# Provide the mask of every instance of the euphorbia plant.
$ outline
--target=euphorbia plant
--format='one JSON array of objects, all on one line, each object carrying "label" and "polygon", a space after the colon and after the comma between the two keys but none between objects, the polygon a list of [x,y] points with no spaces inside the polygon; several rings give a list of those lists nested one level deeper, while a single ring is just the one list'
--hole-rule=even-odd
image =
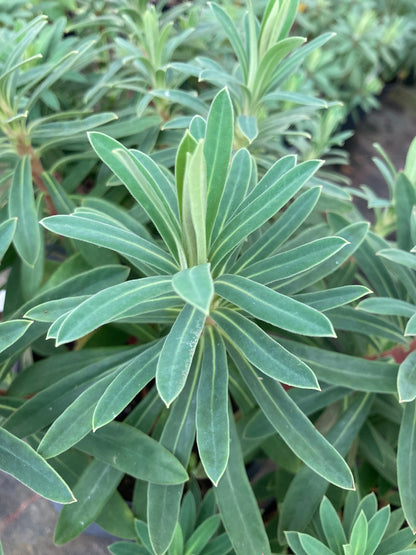
[{"label": "euphorbia plant", "polygon": [[[28,310],[26,317],[51,324],[47,335],[59,345],[80,340],[104,324],[125,322],[142,335],[144,322],[155,327],[138,352],[127,353],[124,363],[81,383],[82,395],[63,398],[56,420],[42,414],[42,425],[53,423],[39,445],[39,453],[46,458],[55,457],[75,446],[109,465],[150,482],[148,490],[148,528],[154,551],[163,554],[172,540],[175,531],[183,482],[178,469],[172,471],[171,485],[150,474],[141,474],[134,461],[136,433],[127,423],[110,423],[154,378],[157,392],[169,410],[166,425],[159,441],[187,466],[195,434],[204,471],[214,484],[221,518],[237,553],[259,552],[270,553],[267,537],[244,468],[229,398],[239,399],[239,390],[257,402],[269,422],[297,456],[326,480],[342,488],[354,488],[351,472],[339,453],[316,429],[280,384],[319,390],[318,378],[308,365],[281,344],[280,335],[322,337],[335,337],[331,321],[312,305],[321,303],[326,309],[345,304],[368,292],[359,285],[307,294],[304,303],[278,291],[303,277],[317,270],[320,277],[334,271],[358,244],[352,232],[350,243],[341,236],[324,237],[284,250],[285,241],[303,224],[318,200],[320,189],[315,187],[297,195],[320,165],[320,161],[308,161],[297,165],[295,156],[282,157],[257,183],[255,163],[245,149],[232,153],[234,125],[232,106],[226,89],[215,97],[206,121],[196,116],[177,151],[175,180],[139,150],[128,150],[106,134],[90,133],[90,141],[96,152],[124,184],[152,221],[159,235],[139,234],[128,218],[118,220],[114,210],[105,212],[87,206],[78,208],[72,215],[46,217],[41,224],[52,232],[113,250],[129,261],[138,277],[87,295],[73,296],[40,304]],[[48,396],[48,387],[9,417],[4,426],[8,431],[23,435],[37,426],[26,421],[32,406]],[[87,494],[83,477],[74,489],[77,499]],[[63,522],[71,522],[71,511],[77,513],[76,503],[63,511]],[[102,501],[88,516],[93,519],[102,507]],[[234,507],[244,505],[246,514],[235,513]],[[269,220],[267,232],[255,234]],[[62,532],[60,542],[71,536]],[[298,282],[295,291],[306,287]],[[125,450],[130,437],[132,448]]]}]

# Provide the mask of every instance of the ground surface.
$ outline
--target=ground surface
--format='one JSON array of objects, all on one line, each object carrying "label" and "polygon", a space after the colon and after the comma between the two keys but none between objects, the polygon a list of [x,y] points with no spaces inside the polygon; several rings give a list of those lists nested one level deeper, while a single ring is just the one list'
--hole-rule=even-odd
[{"label": "ground surface", "polygon": [[[113,543],[111,539],[96,538],[85,534],[61,548],[53,545],[52,537],[58,514],[49,502],[41,498],[6,474],[0,472],[0,537],[3,543],[5,555],[108,555],[107,546]],[[388,88],[382,98],[381,108],[362,119],[357,128],[356,133],[347,146],[351,154],[351,163],[349,175],[355,188],[363,184],[370,186],[382,197],[388,196],[386,186],[372,160],[376,153],[372,145],[376,142],[380,143],[387,152],[397,168],[403,167],[406,151],[411,141],[416,134],[416,88],[411,89],[397,84]]]}]

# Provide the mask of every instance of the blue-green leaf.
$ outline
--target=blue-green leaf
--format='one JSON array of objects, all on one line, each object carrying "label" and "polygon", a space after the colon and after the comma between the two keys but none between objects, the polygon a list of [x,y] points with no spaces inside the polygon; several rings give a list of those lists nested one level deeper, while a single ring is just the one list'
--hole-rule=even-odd
[{"label": "blue-green leaf", "polygon": [[7,431],[0,427],[0,469],[10,474],[27,486],[44,497],[60,503],[71,503],[76,500],[67,485],[53,468],[25,442],[17,438]]},{"label": "blue-green leaf", "polygon": [[276,292],[271,289],[244,277],[236,275],[223,275],[215,281],[215,291],[223,298],[235,304],[256,318],[266,321],[278,327],[295,333],[312,336],[336,336],[330,321],[322,314],[309,306]]},{"label": "blue-green leaf", "polygon": [[198,448],[202,463],[208,476],[216,486],[227,465],[229,453],[228,390],[228,370],[225,346],[220,335],[213,326],[208,326],[204,335],[204,345],[200,379],[198,387],[196,422]]},{"label": "blue-green leaf", "polygon": [[87,436],[77,444],[77,448],[107,463],[116,468],[137,478],[159,484],[179,484],[187,481],[188,476],[184,468],[174,456],[165,448],[161,444],[139,430],[127,424],[118,422],[112,422]]},{"label": "blue-green leaf", "polygon": [[172,283],[173,288],[178,295],[187,303],[202,311],[204,314],[208,315],[210,307],[214,294],[214,286],[210,272],[210,264],[206,263],[183,270],[173,276]]},{"label": "blue-green leaf", "polygon": [[157,276],[128,281],[103,290],[89,298],[69,313],[61,325],[57,334],[57,345],[65,343],[82,337],[102,325],[122,317],[124,313],[136,308],[138,313],[140,303],[168,292],[172,291],[171,277]]},{"label": "blue-green leaf", "polygon": [[161,397],[167,406],[179,395],[185,384],[189,372],[196,348],[205,323],[205,315],[201,311],[190,305],[185,305],[168,334],[161,352],[156,371],[156,382],[157,388]]},{"label": "blue-green leaf", "polygon": [[41,240],[36,207],[33,189],[30,160],[29,156],[25,156],[19,159],[14,172],[12,182],[10,189],[8,208],[10,218],[17,218],[17,225],[13,240],[14,245],[21,259],[30,266],[34,265],[39,255],[41,246]]},{"label": "blue-green leaf", "polygon": [[280,384],[266,376],[260,380],[256,371],[234,346],[227,345],[233,359],[242,376],[262,409],[269,420],[279,434],[297,456],[307,465],[326,480],[346,489],[354,489],[354,481],[350,470],[346,462],[334,447],[321,435],[288,395]]},{"label": "blue-green leaf", "polygon": [[263,373],[278,381],[297,387],[319,389],[318,383],[314,374],[309,367],[275,341],[254,323],[235,311],[227,309],[220,309],[211,314],[212,318],[247,359]]}]

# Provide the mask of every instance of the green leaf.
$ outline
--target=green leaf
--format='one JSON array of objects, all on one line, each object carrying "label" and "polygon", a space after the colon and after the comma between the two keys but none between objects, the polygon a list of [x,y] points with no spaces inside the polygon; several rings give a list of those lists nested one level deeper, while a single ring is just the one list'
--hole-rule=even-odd
[{"label": "green leaf", "polygon": [[129,403],[147,384],[155,376],[157,363],[161,347],[161,342],[157,342],[156,344],[148,348],[126,364],[106,388],[94,409],[92,421],[92,426],[94,430],[98,429],[113,420]]},{"label": "green leaf", "polygon": [[411,269],[416,270],[416,257],[414,254],[397,249],[391,248],[386,248],[381,250],[377,254],[379,256],[397,264],[405,266]]},{"label": "green leaf", "polygon": [[17,218],[10,218],[0,224],[0,260],[1,260],[11,243],[17,226]]},{"label": "green leaf", "polygon": [[320,349],[285,339],[279,339],[283,346],[310,366],[317,375],[318,379],[330,384],[347,387],[353,390],[386,393],[397,393],[397,377],[398,365],[390,362],[368,360],[327,350]]},{"label": "green leaf", "polygon": [[416,351],[409,353],[405,359],[400,365],[397,380],[397,384],[399,396],[399,402],[408,402],[416,400]]},{"label": "green leaf", "polygon": [[172,186],[155,163],[145,155],[136,151],[130,152],[117,141],[101,133],[93,132],[88,135],[92,146],[98,155],[124,184],[136,200],[144,209],[155,225],[170,251],[176,258],[177,254],[177,247],[180,235],[179,220],[179,210],[176,197]]},{"label": "green leaf", "polygon": [[162,348],[156,371],[156,384],[160,396],[167,406],[177,397],[184,387],[191,365],[196,347],[205,324],[205,316],[201,311],[190,305],[185,305],[171,329]]},{"label": "green leaf", "polygon": [[24,262],[30,266],[34,265],[39,255],[41,247],[41,240],[36,207],[33,189],[30,160],[29,156],[25,156],[19,159],[14,172],[12,182],[10,189],[8,208],[10,218],[17,218],[17,222],[13,242],[17,252]]},{"label": "green leaf", "polygon": [[416,335],[416,314],[414,314],[410,319],[407,324],[405,331],[405,336],[414,335]]},{"label": "green leaf", "polygon": [[411,317],[416,313],[416,306],[403,300],[386,297],[375,297],[363,300],[357,307],[358,309],[377,314],[384,315]]},{"label": "green leaf", "polygon": [[217,214],[212,232],[211,241],[214,241],[222,230],[227,222],[234,214],[239,205],[241,204],[247,192],[252,174],[252,166],[250,154],[247,149],[240,149],[233,156],[229,171],[224,185],[223,194],[220,200]]},{"label": "green leaf", "polygon": [[132,511],[117,490],[115,490],[106,504],[99,514],[95,519],[95,521],[99,526],[112,535],[125,539],[135,539],[136,535],[134,527],[134,516]]},{"label": "green leaf", "polygon": [[[298,472],[291,482],[281,507],[278,532],[280,542],[284,539],[283,531],[289,529],[303,531],[312,518],[319,504],[329,485],[327,481],[305,465]],[[359,394],[329,431],[326,438],[343,456],[347,453],[361,428],[367,418],[373,402],[373,395]]]},{"label": "green leaf", "polygon": [[296,555],[309,555],[304,549],[300,541],[300,534],[297,532],[289,532],[285,531],[285,535],[287,542],[291,549],[295,554]]},{"label": "green leaf", "polygon": [[212,326],[208,326],[204,334],[204,346],[200,380],[198,388],[196,420],[198,451],[200,455],[201,461],[208,476],[216,486],[227,465],[229,453],[228,390],[228,370],[225,346],[220,335]]},{"label": "green leaf", "polygon": [[332,551],[325,545],[317,539],[309,535],[300,533],[298,536],[301,544],[303,548],[308,555],[333,555],[333,551]]},{"label": "green leaf", "polygon": [[[320,161],[307,161],[288,171],[274,181],[267,176],[274,173],[274,167],[271,168],[238,209],[238,213],[229,221],[211,247],[210,258],[214,267],[237,245],[251,233],[257,229],[275,214],[302,187],[321,165]],[[265,184],[263,192],[263,179]]]},{"label": "green leaf", "polygon": [[356,222],[344,228],[337,232],[337,236],[346,240],[350,244],[346,244],[337,252],[320,264],[292,278],[289,275],[287,281],[283,281],[279,288],[283,294],[293,294],[309,287],[339,269],[341,265],[355,253],[362,243],[368,232],[369,224],[366,222]]},{"label": "green leaf", "polygon": [[269,228],[265,230],[257,240],[241,254],[233,269],[233,273],[240,273],[242,269],[248,265],[268,257],[274,253],[299,227],[309,215],[318,201],[321,191],[321,187],[314,187],[301,194],[290,205]]},{"label": "green leaf", "polygon": [[88,435],[77,444],[77,448],[136,478],[159,484],[179,484],[185,482],[188,478],[186,471],[176,458],[165,448],[159,443],[139,430],[127,424],[118,422],[111,422],[106,426]]},{"label": "green leaf", "polygon": [[38,448],[39,454],[45,458],[49,458],[54,457],[65,451],[74,445],[89,433],[93,429],[92,419],[95,406],[98,400],[114,377],[114,372],[111,373],[97,381],[82,393],[79,396],[74,402],[70,404],[58,418],[53,423],[44,436]]},{"label": "green leaf", "polygon": [[250,145],[257,137],[259,132],[258,128],[258,124],[257,117],[253,116],[243,115],[239,115],[237,119],[238,127],[249,142]]},{"label": "green leaf", "polygon": [[317,310],[324,312],[344,305],[358,299],[364,295],[371,293],[371,291],[367,287],[356,285],[348,285],[325,290],[301,294],[294,296],[295,299],[311,306]]},{"label": "green leaf", "polygon": [[303,363],[270,337],[257,325],[236,312],[228,309],[220,309],[211,314],[212,318],[249,361],[253,364],[263,373],[272,378],[297,387],[319,389],[318,383],[315,376],[308,366]]},{"label": "green leaf", "polygon": [[[201,350],[199,350],[199,356],[195,357],[190,374],[190,376],[181,394],[171,409],[160,440],[161,444],[172,452],[185,467],[187,467],[195,439],[195,421],[196,389],[198,381],[201,361]],[[147,518],[152,546],[157,555],[161,555],[165,553],[172,541],[178,521],[180,504],[184,485],[172,486],[162,486],[154,484],[149,484],[148,494]]]},{"label": "green leaf", "polygon": [[173,276],[172,282],[172,286],[176,293],[187,303],[200,310],[208,316],[210,310],[210,306],[214,295],[214,286],[210,272],[210,264],[206,263],[183,270]]},{"label": "green leaf", "polygon": [[414,534],[416,531],[416,476],[414,471],[416,460],[416,401],[411,401],[404,405],[403,419],[401,424],[398,443],[397,460],[397,475],[400,498],[405,517]]},{"label": "green leaf", "polygon": [[218,295],[238,306],[253,316],[283,329],[299,334],[311,336],[328,336],[335,337],[335,333],[329,320],[322,314],[309,306],[276,292],[271,289],[244,277],[236,275],[223,275],[215,281],[215,290]]},{"label": "green leaf", "polygon": [[343,555],[343,544],[347,544],[345,533],[337,513],[330,501],[325,496],[320,505],[319,512],[321,523],[325,536],[326,542],[334,554],[339,555]]},{"label": "green leaf", "polygon": [[200,116],[199,115],[195,115],[192,119],[189,128],[189,130],[192,136],[195,140],[196,141],[198,141],[205,138],[206,126],[206,120]]},{"label": "green leaf", "polygon": [[0,323],[0,353],[12,345],[26,333],[27,329],[31,326],[33,322],[25,320],[14,320]]},{"label": "green leaf", "polygon": [[339,237],[328,237],[315,240],[300,246],[264,259],[253,264],[246,266],[241,272],[242,275],[264,285],[288,278],[309,270],[329,259],[344,248],[346,244],[345,240]]},{"label": "green leaf", "polygon": [[350,539],[350,543],[351,549],[350,551],[351,555],[360,555],[365,552],[365,550],[367,543],[368,529],[368,525],[366,517],[363,510],[359,515],[355,523],[351,532]]},{"label": "green leaf", "polygon": [[204,521],[193,533],[186,543],[184,553],[186,555],[199,555],[211,538],[215,533],[220,523],[220,515],[213,515]]},{"label": "green leaf", "polygon": [[237,58],[241,68],[244,82],[247,82],[248,72],[248,61],[244,47],[238,32],[231,17],[227,13],[224,9],[214,2],[208,4],[225,32]]},{"label": "green leaf", "polygon": [[122,317],[124,313],[134,309],[139,313],[141,303],[155,297],[172,291],[171,277],[156,276],[129,281],[107,288],[92,296],[70,312],[61,325],[57,334],[57,345],[78,339],[102,325]]},{"label": "green leaf", "polygon": [[207,258],[206,220],[207,212],[207,173],[205,160],[203,150],[203,140],[200,140],[193,153],[187,155],[186,165],[183,186],[182,211],[182,236],[188,264],[192,266],[205,263]]},{"label": "green leaf", "polygon": [[[334,386],[325,386],[322,391],[295,389],[291,389],[288,394],[298,406],[301,411],[307,416],[315,413],[339,400],[344,398],[350,392],[347,388],[343,388]],[[258,410],[249,420],[244,429],[244,438],[251,439],[256,439],[262,437],[266,437],[275,434],[275,430],[262,411]]]},{"label": "green leaf", "polygon": [[191,134],[189,130],[187,130],[181,142],[178,147],[176,156],[175,167],[176,188],[177,192],[178,204],[179,205],[181,218],[182,218],[183,188],[186,164],[187,158],[187,153],[192,154],[195,150],[198,144],[198,143]]},{"label": "green leaf", "polygon": [[53,468],[25,442],[15,437],[11,433],[0,427],[0,469],[5,472],[12,475],[18,480],[37,493],[48,499],[61,503],[71,503],[76,500],[67,485]]},{"label": "green leaf", "polygon": [[87,295],[92,295],[104,289],[125,281],[128,275],[130,270],[124,266],[118,265],[106,265],[91,270],[83,271],[75,270],[75,274],[68,277],[65,275],[64,279],[54,279],[50,285],[49,281],[39,294],[23,305],[13,316],[18,317],[24,314],[30,309],[42,303],[67,297]]},{"label": "green leaf", "polygon": [[368,533],[367,544],[366,549],[364,555],[373,555],[384,536],[389,522],[390,516],[390,507],[386,506],[379,510],[368,522]]},{"label": "green leaf", "polygon": [[111,225],[111,222],[99,221],[95,218],[90,220],[76,213],[72,215],[52,216],[44,219],[40,222],[45,228],[58,234],[90,243],[113,250],[124,256],[131,257],[145,264],[147,264],[164,274],[170,274],[178,270],[178,266],[169,254],[154,243],[142,238],[128,230],[118,225]]},{"label": "green leaf", "polygon": [[94,460],[87,467],[78,480],[73,490],[78,502],[64,506],[59,516],[55,530],[54,541],[57,545],[61,545],[72,540],[85,530],[98,516],[105,505],[112,495],[122,478],[122,474],[117,470],[106,464],[98,460]]},{"label": "green leaf", "polygon": [[[66,371],[64,376],[58,374],[59,378],[55,381],[50,377],[57,365],[59,366],[59,357],[52,361],[52,367],[46,371],[44,364],[39,368],[45,371],[46,377],[42,377],[44,389],[29,399],[13,414],[3,423],[4,427],[17,436],[24,437],[34,433],[52,423],[80,394],[108,372],[114,370],[121,364],[135,356],[144,347],[134,348],[111,353],[91,362],[86,359],[85,364],[80,370],[75,366],[71,372]],[[47,385],[49,377],[51,384]],[[38,377],[39,373],[34,373]],[[34,383],[29,381],[29,385]],[[32,389],[28,391],[32,393]]]},{"label": "green leaf", "polygon": [[40,304],[26,312],[25,317],[36,321],[45,322],[53,322],[65,314],[66,314],[74,309],[90,296],[85,295],[81,295],[83,296],[69,297],[57,300],[48,301]]},{"label": "green leaf", "polygon": [[234,422],[231,414],[230,423],[230,454],[227,467],[215,490],[215,494],[221,517],[225,529],[237,555],[251,555],[256,554],[271,555],[271,550],[254,493],[247,477],[239,441]]},{"label": "green leaf", "polygon": [[206,226],[206,235],[209,242],[223,192],[229,166],[230,159],[234,134],[234,120],[232,103],[229,93],[227,89],[222,89],[215,97],[211,105],[207,120],[207,124],[204,145],[204,156],[206,161],[207,181],[207,203]]},{"label": "green leaf", "polygon": [[265,94],[273,79],[276,68],[282,59],[288,54],[307,40],[303,37],[288,37],[269,47],[260,61],[256,74],[253,95],[254,99],[260,99]]},{"label": "green leaf", "polygon": [[120,542],[116,542],[109,546],[108,549],[113,555],[147,555],[149,554],[148,550],[144,547],[140,546],[135,543],[122,541]]},{"label": "green leaf", "polygon": [[365,335],[385,338],[396,343],[405,343],[406,341],[403,336],[401,329],[386,319],[364,312],[362,312],[350,307],[340,307],[327,312],[327,315],[336,329],[346,331],[350,331]]},{"label": "green leaf", "polygon": [[399,173],[394,186],[394,201],[396,213],[397,237],[397,244],[399,248],[406,251],[411,249],[413,245],[411,239],[410,221],[413,207],[416,203],[416,179],[413,184],[404,172],[399,172]]},{"label": "green leaf", "polygon": [[226,345],[233,359],[243,378],[265,414],[278,433],[291,449],[301,460],[318,474],[330,482],[345,489],[354,489],[354,484],[351,472],[345,461],[334,447],[321,435],[288,395],[280,384],[266,376],[259,380],[257,372],[241,355],[234,346]]}]

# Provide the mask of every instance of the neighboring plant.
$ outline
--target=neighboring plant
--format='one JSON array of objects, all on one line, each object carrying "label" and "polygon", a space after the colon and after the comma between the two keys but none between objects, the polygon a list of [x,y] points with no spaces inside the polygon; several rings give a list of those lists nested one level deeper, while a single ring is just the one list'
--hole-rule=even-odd
[{"label": "neighboring plant", "polygon": [[348,493],[345,505],[342,524],[334,507],[328,499],[324,497],[319,508],[319,515],[314,520],[314,525],[316,536],[293,532],[286,533],[289,545],[296,555],[351,555],[355,553],[365,555],[395,555],[416,553],[416,549],[408,549],[409,546],[414,546],[414,533],[408,528],[402,528],[404,519],[402,511],[399,509],[391,513],[389,505],[378,510],[377,499],[374,493],[366,496],[360,502],[357,493]]}]

